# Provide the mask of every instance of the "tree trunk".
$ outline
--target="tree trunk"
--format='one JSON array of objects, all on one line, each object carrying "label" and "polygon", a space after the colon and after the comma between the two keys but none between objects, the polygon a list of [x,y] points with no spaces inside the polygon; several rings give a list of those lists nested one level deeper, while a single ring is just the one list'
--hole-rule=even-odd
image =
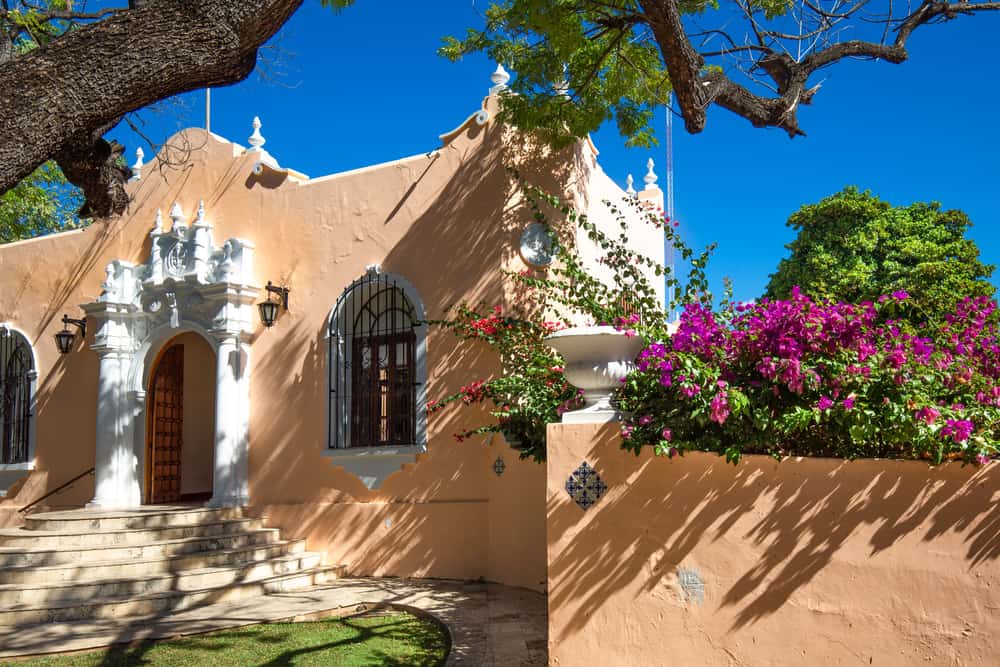
[{"label": "tree trunk", "polygon": [[0,65],[0,194],[13,186],[51,156],[63,163],[69,179],[84,188],[90,214],[100,216],[121,213],[127,201],[121,194],[127,171],[110,164],[119,153],[96,135],[125,114],[169,96],[204,87],[232,84],[245,78],[254,68],[258,47],[271,37],[301,4],[301,0],[153,0],[64,35],[48,45]]}]

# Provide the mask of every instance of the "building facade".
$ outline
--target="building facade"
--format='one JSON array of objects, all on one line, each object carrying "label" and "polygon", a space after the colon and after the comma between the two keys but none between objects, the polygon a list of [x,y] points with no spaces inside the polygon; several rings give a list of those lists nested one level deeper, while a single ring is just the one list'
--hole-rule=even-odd
[{"label": "building facade", "polygon": [[[153,159],[128,186],[132,204],[121,218],[97,221],[86,229],[0,246],[0,393],[3,399],[0,522],[17,526],[26,508],[119,507],[185,502],[244,506],[356,574],[481,578],[535,588],[545,587],[545,467],[519,458],[500,438],[458,444],[450,434],[476,424],[471,410],[428,416],[425,404],[497,369],[487,349],[426,325],[462,302],[523,308],[506,273],[545,262],[544,250],[511,171],[572,201],[594,220],[615,224],[602,201],[628,196],[601,171],[589,140],[554,154],[494,120],[497,100],[493,97],[426,154],[315,179],[283,167],[265,148],[258,120],[247,148],[201,130],[185,130],[167,144],[186,147],[180,166]],[[632,239],[646,253],[664,244],[652,227]],[[653,179],[640,197],[663,203]],[[584,249],[600,272],[596,249]]]}]

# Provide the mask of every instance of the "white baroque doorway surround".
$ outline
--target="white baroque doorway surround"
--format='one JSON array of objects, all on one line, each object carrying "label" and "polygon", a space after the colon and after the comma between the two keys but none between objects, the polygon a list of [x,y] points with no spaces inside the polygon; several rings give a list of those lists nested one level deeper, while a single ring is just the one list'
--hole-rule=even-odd
[{"label": "white baroque doorway surround", "polygon": [[233,237],[217,248],[213,243],[211,228],[202,203],[190,228],[178,203],[170,210],[171,230],[164,229],[159,210],[150,236],[151,244],[148,262],[138,265],[118,259],[107,266],[103,292],[97,300],[82,306],[95,333],[92,349],[99,354],[95,472],[95,495],[88,507],[123,508],[141,506],[145,491],[147,386],[154,362],[163,345],[178,334],[189,331],[206,338],[216,355],[216,392],[213,467],[213,492],[209,506],[240,506],[248,504],[247,458],[249,402],[250,337],[254,324],[254,306],[261,289],[252,285],[254,244]]}]

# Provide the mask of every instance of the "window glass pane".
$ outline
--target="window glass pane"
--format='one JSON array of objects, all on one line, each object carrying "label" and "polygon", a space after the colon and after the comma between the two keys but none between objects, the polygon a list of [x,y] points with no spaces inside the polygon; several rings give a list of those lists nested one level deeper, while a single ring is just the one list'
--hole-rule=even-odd
[{"label": "window glass pane", "polygon": [[413,444],[416,412],[413,400],[414,387],[411,367],[414,361],[414,321],[413,308],[402,290],[387,276],[381,275],[353,284],[343,300],[345,306],[336,325],[342,334],[337,340],[343,340],[346,359],[331,356],[332,368],[331,392],[331,414],[331,423],[343,424],[343,430],[334,431],[335,446],[368,446]]}]

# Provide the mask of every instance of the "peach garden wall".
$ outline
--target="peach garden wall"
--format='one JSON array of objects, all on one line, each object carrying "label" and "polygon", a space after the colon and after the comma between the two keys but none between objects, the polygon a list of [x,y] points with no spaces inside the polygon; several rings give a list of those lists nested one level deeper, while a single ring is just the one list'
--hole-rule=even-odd
[{"label": "peach garden wall", "polygon": [[[547,477],[547,502],[550,664],[678,665],[915,665],[996,664],[1000,644],[1000,468],[869,460],[795,459],[780,461],[752,455],[735,467],[714,454],[692,453],[672,461],[645,453],[638,457],[620,450],[617,425],[549,425]],[[565,488],[568,476],[584,461],[594,467],[608,489],[587,511],[573,502]]]}]

